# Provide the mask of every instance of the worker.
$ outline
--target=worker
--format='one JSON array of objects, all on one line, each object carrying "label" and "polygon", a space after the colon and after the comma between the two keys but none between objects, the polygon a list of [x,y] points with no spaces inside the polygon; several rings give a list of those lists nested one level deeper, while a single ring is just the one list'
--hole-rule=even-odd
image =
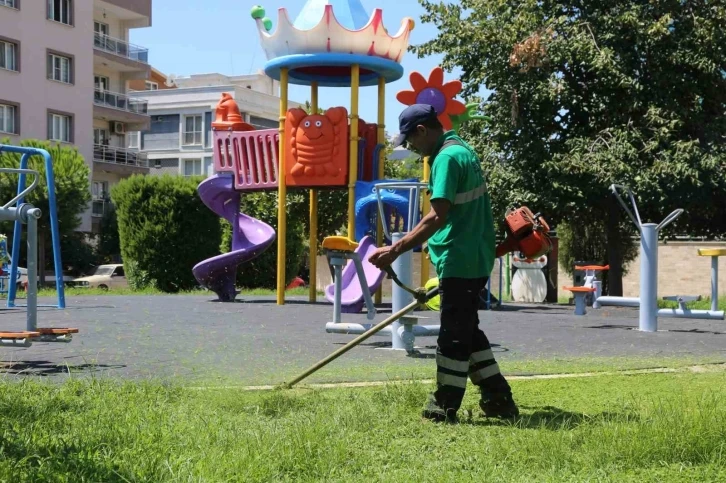
[{"label": "worker", "polygon": [[399,133],[394,148],[403,145],[429,159],[431,174],[428,188],[431,196],[431,211],[397,243],[379,248],[369,257],[369,261],[380,269],[387,267],[400,255],[427,242],[429,254],[439,279],[440,327],[436,350],[437,388],[429,397],[422,414],[424,418],[439,422],[458,422],[457,413],[465,393],[468,378],[481,389],[480,407],[486,417],[513,418],[519,415],[509,384],[501,373],[486,335],[479,327],[478,310],[480,301],[479,294],[486,284],[493,267],[495,256],[495,235],[490,197],[480,162],[473,149],[453,131],[445,132],[432,105],[415,104],[406,108],[399,116]]}]

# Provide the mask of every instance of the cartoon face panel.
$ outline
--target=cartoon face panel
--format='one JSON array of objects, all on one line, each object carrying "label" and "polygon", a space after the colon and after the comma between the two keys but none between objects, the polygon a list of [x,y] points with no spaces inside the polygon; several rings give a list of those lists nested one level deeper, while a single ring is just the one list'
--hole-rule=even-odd
[{"label": "cartoon face panel", "polygon": [[287,184],[294,186],[344,185],[348,166],[347,154],[348,130],[346,109],[341,107],[329,109],[324,115],[317,114],[309,115],[302,109],[296,108],[288,111],[286,122],[288,156],[286,161],[287,169]]}]

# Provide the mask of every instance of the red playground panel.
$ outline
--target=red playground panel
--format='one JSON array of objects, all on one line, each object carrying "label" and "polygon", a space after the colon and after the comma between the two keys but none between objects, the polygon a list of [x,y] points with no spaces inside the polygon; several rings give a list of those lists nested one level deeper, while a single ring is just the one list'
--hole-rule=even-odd
[{"label": "red playground panel", "polygon": [[323,114],[308,115],[303,109],[297,108],[290,109],[287,113],[285,126],[286,140],[286,182],[287,186],[303,187],[334,186],[341,187],[347,184],[348,173],[349,131],[347,110],[343,107],[332,107]]},{"label": "red playground panel", "polygon": [[373,123],[367,123],[363,120],[359,120],[359,138],[361,138],[363,146],[363,158],[362,169],[358,174],[358,180],[363,181],[372,181],[376,177],[376,173],[373,173],[374,163],[373,157],[378,140],[377,141],[378,133],[377,134],[378,125]]}]

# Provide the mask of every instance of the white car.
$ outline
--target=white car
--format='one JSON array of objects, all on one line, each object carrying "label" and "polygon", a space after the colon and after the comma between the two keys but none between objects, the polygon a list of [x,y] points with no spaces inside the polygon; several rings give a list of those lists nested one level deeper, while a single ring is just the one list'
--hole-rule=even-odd
[{"label": "white car", "polygon": [[92,275],[84,277],[77,278],[73,280],[73,285],[78,287],[93,288],[97,288],[105,290],[116,288],[128,288],[128,284],[122,264],[111,264],[107,265],[102,265],[98,266]]}]

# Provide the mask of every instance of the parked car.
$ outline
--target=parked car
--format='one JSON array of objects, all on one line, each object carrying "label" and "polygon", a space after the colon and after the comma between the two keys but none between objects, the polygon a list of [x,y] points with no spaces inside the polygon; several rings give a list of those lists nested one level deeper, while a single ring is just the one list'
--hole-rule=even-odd
[{"label": "parked car", "polygon": [[77,287],[96,288],[107,290],[117,288],[127,288],[128,285],[123,266],[122,264],[110,264],[106,265],[101,265],[97,267],[93,274],[83,277],[77,278],[73,280],[73,285]]}]

